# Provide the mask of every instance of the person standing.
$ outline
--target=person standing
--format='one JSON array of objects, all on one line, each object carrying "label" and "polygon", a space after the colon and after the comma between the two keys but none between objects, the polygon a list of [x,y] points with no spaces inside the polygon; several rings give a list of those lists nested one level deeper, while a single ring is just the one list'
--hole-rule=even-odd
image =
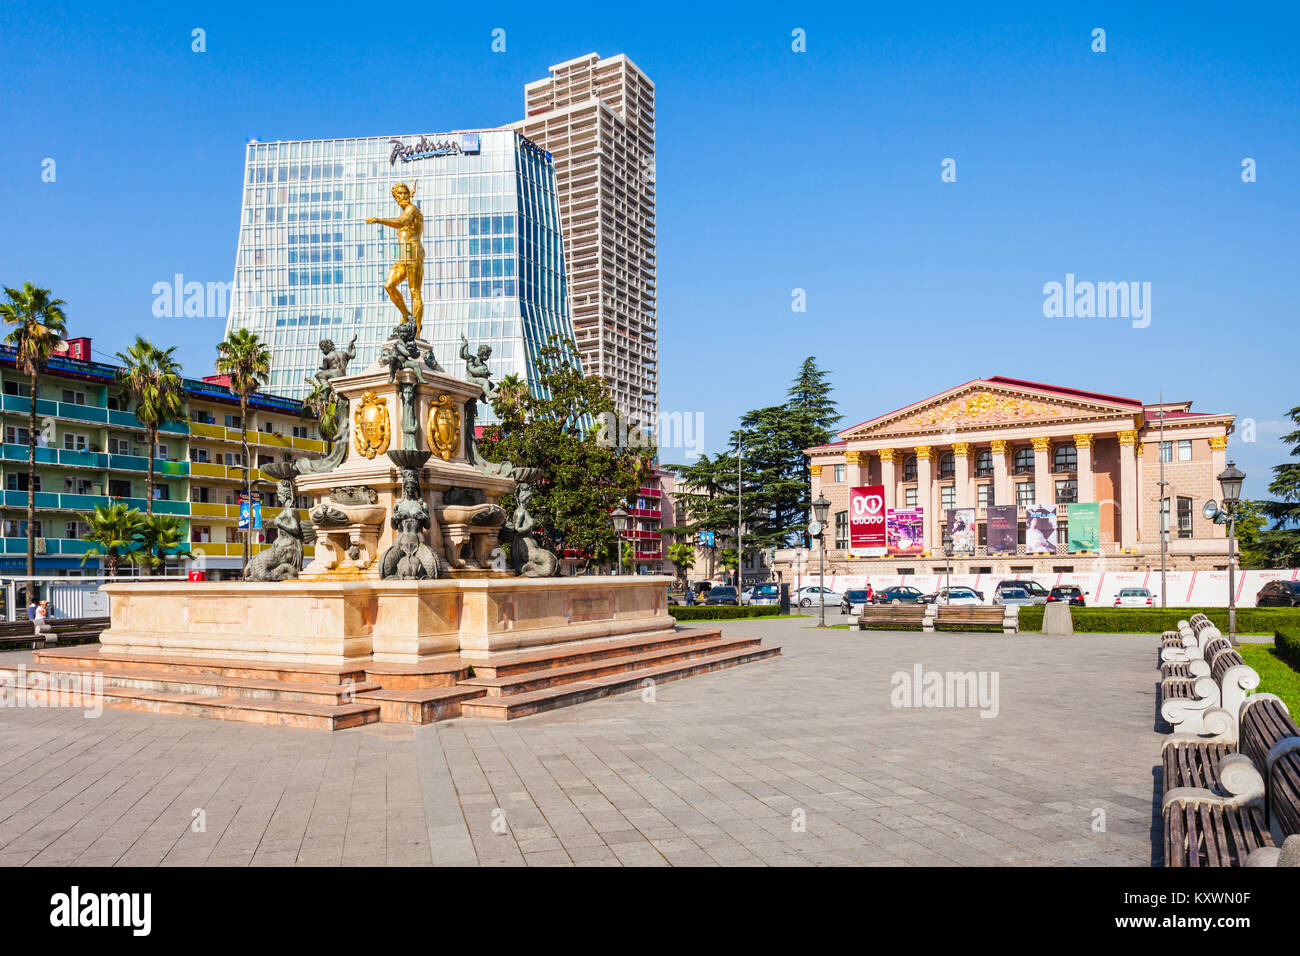
[{"label": "person standing", "polygon": [[47,644],[55,638],[48,622],[50,612],[47,600],[43,600],[37,603],[34,620],[34,629],[37,636],[44,636]]}]

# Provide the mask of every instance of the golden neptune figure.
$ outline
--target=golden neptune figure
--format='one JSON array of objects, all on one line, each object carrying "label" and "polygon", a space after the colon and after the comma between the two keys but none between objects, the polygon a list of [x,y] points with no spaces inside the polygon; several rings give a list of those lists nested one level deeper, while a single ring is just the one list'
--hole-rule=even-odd
[{"label": "golden neptune figure", "polygon": [[[420,337],[424,307],[422,295],[423,270],[425,253],[422,243],[423,219],[422,212],[413,202],[415,188],[399,182],[392,189],[392,194],[402,211],[396,218],[366,218],[367,225],[377,223],[397,230],[399,243],[398,256],[391,269],[385,284],[385,290],[400,312],[404,320],[413,321],[416,337]],[[402,281],[407,281],[411,302],[409,311],[400,289]]]}]

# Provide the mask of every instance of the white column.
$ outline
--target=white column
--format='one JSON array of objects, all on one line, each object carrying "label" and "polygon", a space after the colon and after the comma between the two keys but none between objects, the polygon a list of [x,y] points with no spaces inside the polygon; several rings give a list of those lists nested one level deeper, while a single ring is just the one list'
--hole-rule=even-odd
[{"label": "white column", "polygon": [[917,498],[918,504],[924,507],[923,518],[923,550],[927,552],[933,551],[935,525],[934,490],[932,471],[932,449],[928,446],[917,446],[914,450],[917,460],[918,492]]},{"label": "white column", "polygon": [[[1119,446],[1120,468],[1121,548],[1135,548],[1137,544],[1138,514],[1138,488],[1135,446],[1138,434],[1136,430],[1120,430],[1118,434]],[[1159,517],[1157,517],[1157,541],[1159,532]]]},{"label": "white column", "polygon": [[1050,437],[1033,437],[1032,441],[1034,452],[1035,503],[1055,503],[1054,489],[1051,484]]},{"label": "white column", "polygon": [[1092,452],[1093,436],[1090,432],[1086,434],[1075,434],[1073,437],[1077,453],[1077,478],[1078,498],[1079,502],[1091,502],[1096,500],[1095,483],[1092,462]]},{"label": "white column", "polygon": [[992,440],[991,447],[993,462],[993,503],[999,505],[1016,504],[1013,498],[1007,457],[1009,450],[1009,443],[1004,440]]},{"label": "white column", "polygon": [[954,442],[953,447],[955,470],[955,502],[957,508],[970,508],[975,506],[971,459],[971,444],[967,442]]},{"label": "white column", "polygon": [[896,452],[892,447],[878,450],[881,463],[881,480],[884,487],[884,500],[886,509],[896,507],[897,486],[896,465]]},{"label": "white column", "polygon": [[846,474],[847,481],[850,487],[860,487],[866,483],[868,459],[866,451],[848,450],[846,454],[847,469]]}]

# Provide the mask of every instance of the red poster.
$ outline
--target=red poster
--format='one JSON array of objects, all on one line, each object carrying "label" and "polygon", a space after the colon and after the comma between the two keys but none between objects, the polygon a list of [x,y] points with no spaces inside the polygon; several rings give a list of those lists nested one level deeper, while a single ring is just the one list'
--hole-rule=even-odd
[{"label": "red poster", "polygon": [[857,556],[882,556],[887,553],[886,526],[884,500],[884,484],[850,488],[849,508],[850,554]]}]

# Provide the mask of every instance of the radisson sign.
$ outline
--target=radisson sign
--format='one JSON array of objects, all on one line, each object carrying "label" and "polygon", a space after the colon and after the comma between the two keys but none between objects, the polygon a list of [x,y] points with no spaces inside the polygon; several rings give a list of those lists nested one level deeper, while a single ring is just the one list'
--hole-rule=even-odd
[{"label": "radisson sign", "polygon": [[432,157],[465,154],[478,154],[480,150],[480,137],[478,133],[463,133],[454,138],[439,140],[432,140],[422,135],[417,143],[409,145],[396,138],[389,140],[394,145],[390,157],[390,166],[394,165],[398,159],[406,163]]}]

